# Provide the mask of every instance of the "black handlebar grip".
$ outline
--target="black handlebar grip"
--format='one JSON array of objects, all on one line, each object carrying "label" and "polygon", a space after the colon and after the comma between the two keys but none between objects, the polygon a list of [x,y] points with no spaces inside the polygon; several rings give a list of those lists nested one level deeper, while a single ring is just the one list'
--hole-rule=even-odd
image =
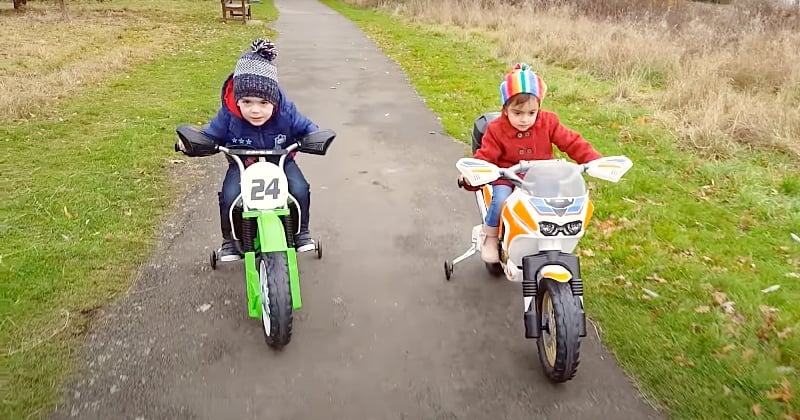
[{"label": "black handlebar grip", "polygon": [[462,179],[460,178],[458,178],[457,183],[458,183],[458,187],[460,188],[464,188],[464,183]]}]

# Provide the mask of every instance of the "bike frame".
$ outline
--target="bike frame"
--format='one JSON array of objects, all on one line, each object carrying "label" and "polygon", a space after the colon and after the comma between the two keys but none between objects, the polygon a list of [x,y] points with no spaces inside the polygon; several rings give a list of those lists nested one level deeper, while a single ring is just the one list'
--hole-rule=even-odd
[{"label": "bike frame", "polygon": [[[279,252],[285,252],[287,256],[292,304],[294,310],[300,309],[302,305],[296,250],[292,247],[288,246],[283,224],[279,218],[289,216],[288,201],[280,207],[269,209],[249,209],[242,196],[243,192],[239,193],[228,212],[231,223],[234,227],[233,210],[240,201],[243,207],[242,219],[256,219],[257,228],[252,250],[244,252],[245,275],[248,304],[248,315],[252,318],[261,318],[261,302],[259,276],[256,256],[262,253]],[[233,150],[219,145],[218,150],[231,157],[239,167],[240,173],[240,183],[242,191],[247,187],[243,184],[246,168],[239,155],[258,156],[258,162],[267,162],[264,151]],[[271,155],[280,155],[278,166],[282,174],[284,169],[284,163],[287,156],[299,146],[296,142],[285,149],[276,150]],[[289,199],[295,202],[299,217],[302,210],[294,197],[288,194]],[[232,231],[235,240],[240,241],[236,236],[235,227]]]}]

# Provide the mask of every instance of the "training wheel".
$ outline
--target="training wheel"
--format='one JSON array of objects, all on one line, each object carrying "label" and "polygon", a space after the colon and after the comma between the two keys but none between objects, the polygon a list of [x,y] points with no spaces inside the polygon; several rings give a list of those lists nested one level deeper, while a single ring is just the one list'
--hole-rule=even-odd
[{"label": "training wheel", "polygon": [[447,260],[444,263],[444,268],[446,280],[450,281],[454,268],[453,264],[451,261]]},{"label": "training wheel", "polygon": [[216,269],[217,261],[217,255],[216,251],[212,251],[209,257],[210,267],[211,265],[212,270],[214,270]]},{"label": "training wheel", "polygon": [[317,240],[315,244],[315,248],[316,254],[318,259],[321,259],[323,253],[321,241]]}]

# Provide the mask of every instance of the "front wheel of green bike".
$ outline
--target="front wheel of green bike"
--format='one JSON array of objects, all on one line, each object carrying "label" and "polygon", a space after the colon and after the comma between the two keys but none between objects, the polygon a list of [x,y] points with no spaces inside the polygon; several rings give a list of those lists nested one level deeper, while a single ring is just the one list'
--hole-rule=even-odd
[{"label": "front wheel of green bike", "polygon": [[259,262],[259,280],[261,303],[261,316],[266,344],[275,349],[280,349],[289,343],[291,339],[293,316],[292,301],[287,256],[285,252],[262,253]]}]

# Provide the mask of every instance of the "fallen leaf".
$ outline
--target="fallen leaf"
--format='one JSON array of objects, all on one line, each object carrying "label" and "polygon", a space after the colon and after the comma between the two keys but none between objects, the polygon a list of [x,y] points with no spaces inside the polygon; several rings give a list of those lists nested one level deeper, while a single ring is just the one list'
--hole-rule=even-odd
[{"label": "fallen leaf", "polygon": [[779,288],[780,290],[780,285],[772,285],[760,291],[765,294],[773,292],[778,290]]},{"label": "fallen leaf", "polygon": [[173,164],[181,164],[185,163],[185,160],[181,159],[170,159],[169,162]]},{"label": "fallen leaf", "polygon": [[731,394],[732,392],[730,388],[728,387],[723,385],[723,395],[725,395],[726,396]]},{"label": "fallen leaf", "polygon": [[620,124],[616,122],[612,122],[609,128],[616,129],[620,128],[621,125]]},{"label": "fallen leaf", "polygon": [[791,327],[787,327],[782,330],[778,332],[777,333],[777,337],[782,340],[788,337],[789,335],[793,330]]},{"label": "fallen leaf", "polygon": [[211,304],[207,303],[205,303],[201,305],[197,308],[198,313],[199,312],[204,312],[208,311],[211,307]]},{"label": "fallen leaf", "polygon": [[800,278],[800,274],[793,272],[789,272],[785,274],[785,277],[794,278]]},{"label": "fallen leaf", "polygon": [[800,242],[800,236],[797,235],[793,233],[790,233],[790,236],[794,241],[799,242]]},{"label": "fallen leaf", "polygon": [[719,306],[726,302],[727,302],[727,295],[723,292],[719,291],[715,291],[712,295],[713,300],[715,304]]},{"label": "fallen leaf", "polygon": [[768,311],[764,313],[764,322],[757,332],[757,337],[763,341],[767,341],[769,337],[769,333],[774,330],[774,326],[776,318],[775,311]]},{"label": "fallen leaf", "polygon": [[729,301],[728,302],[724,302],[721,306],[725,312],[727,314],[731,314],[735,313],[735,309],[734,308],[735,302]]},{"label": "fallen leaf", "polygon": [[761,408],[760,404],[756,404],[751,407],[752,413],[756,416],[760,416],[762,411]]},{"label": "fallen leaf", "polygon": [[713,259],[709,257],[705,256],[703,256],[702,259],[705,262],[709,263],[713,262]]},{"label": "fallen leaf", "polygon": [[595,255],[594,251],[593,251],[590,249],[583,249],[580,251],[580,255],[588,257],[591,257]]},{"label": "fallen leaf", "polygon": [[686,358],[683,356],[676,356],[674,360],[679,366],[684,367],[690,367],[694,366],[694,363],[690,360]]},{"label": "fallen leaf", "polygon": [[646,124],[648,121],[646,117],[638,117],[636,121],[637,124],[642,125]]},{"label": "fallen leaf", "polygon": [[776,308],[765,305],[759,305],[759,310],[764,314],[778,312],[778,309]]},{"label": "fallen leaf", "polygon": [[695,312],[698,313],[706,313],[710,312],[711,307],[707,305],[703,305],[696,308],[695,307]]},{"label": "fallen leaf", "polygon": [[774,388],[767,392],[767,398],[773,400],[777,400],[785,403],[790,401],[793,396],[791,392],[791,385],[787,378],[782,378],[781,384],[779,388]]},{"label": "fallen leaf", "polygon": [[72,218],[73,216],[68,210],[67,206],[65,205],[63,209],[63,211],[66,217],[68,218]]},{"label": "fallen leaf", "polygon": [[730,352],[731,350],[735,349],[736,346],[732,344],[729,344],[725,346],[719,351],[723,354],[726,354]]},{"label": "fallen leaf", "polygon": [[660,283],[666,283],[667,281],[659,276],[655,273],[654,273],[649,276],[646,277],[646,279]]}]

